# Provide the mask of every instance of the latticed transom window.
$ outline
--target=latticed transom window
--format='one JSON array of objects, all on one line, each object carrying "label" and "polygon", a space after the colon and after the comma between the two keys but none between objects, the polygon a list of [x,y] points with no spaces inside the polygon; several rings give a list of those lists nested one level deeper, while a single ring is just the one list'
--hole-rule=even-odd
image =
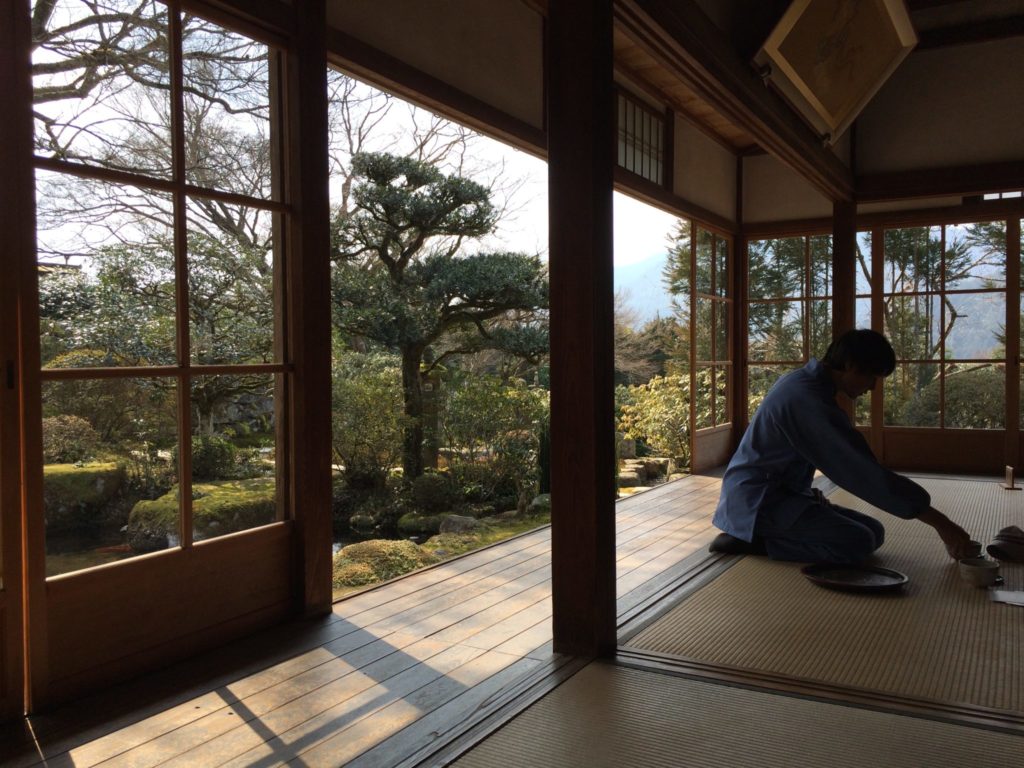
[{"label": "latticed transom window", "polygon": [[811,357],[822,357],[831,339],[832,327],[832,241],[830,235],[808,235],[751,241],[748,247],[748,308],[749,412],[751,416],[775,380],[788,370],[802,366]]},{"label": "latticed transom window", "polygon": [[648,180],[660,185],[664,183],[664,164],[666,140],[666,122],[663,115],[629,95],[620,91],[618,95],[617,144],[618,149],[617,160],[619,166]]}]

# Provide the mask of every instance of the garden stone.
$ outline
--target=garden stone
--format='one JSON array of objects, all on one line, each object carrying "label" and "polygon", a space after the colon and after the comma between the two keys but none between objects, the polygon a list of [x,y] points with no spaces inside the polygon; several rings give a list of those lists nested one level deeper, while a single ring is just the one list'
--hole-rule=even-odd
[{"label": "garden stone", "polygon": [[634,471],[623,471],[619,473],[618,481],[618,485],[623,488],[634,487],[642,485],[642,480],[638,473]]},{"label": "garden stone", "polygon": [[373,531],[377,524],[376,518],[372,515],[363,513],[358,513],[351,516],[349,520],[349,526],[354,531],[362,533]]},{"label": "garden stone", "polygon": [[636,458],[636,442],[634,438],[622,437],[618,442],[618,457],[624,459],[631,459]]},{"label": "garden stone", "polygon": [[533,498],[528,507],[527,511],[529,515],[543,514],[547,514],[551,512],[551,499],[550,494],[539,494]]},{"label": "garden stone", "polygon": [[641,485],[647,478],[646,460],[642,459],[631,459],[623,461],[622,471],[628,473],[635,473],[638,477]]},{"label": "garden stone", "polygon": [[415,512],[411,512],[403,515],[398,521],[397,526],[400,533],[405,536],[421,536],[425,535],[430,536],[435,535],[440,532],[440,525],[445,516],[441,515],[422,515]]},{"label": "garden stone", "polygon": [[445,516],[440,524],[439,529],[439,533],[462,533],[474,530],[480,527],[480,523],[473,517],[451,514]]},{"label": "garden stone", "polygon": [[647,458],[644,463],[644,467],[646,475],[650,479],[667,476],[669,472],[670,460],[667,458]]}]

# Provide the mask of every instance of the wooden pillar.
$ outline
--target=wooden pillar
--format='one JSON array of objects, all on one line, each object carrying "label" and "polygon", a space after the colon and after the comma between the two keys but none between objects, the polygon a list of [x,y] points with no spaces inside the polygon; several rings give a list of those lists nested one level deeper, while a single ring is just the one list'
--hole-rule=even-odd
[{"label": "wooden pillar", "polygon": [[743,156],[738,156],[736,162],[735,237],[732,256],[730,290],[734,300],[732,339],[733,383],[733,426],[731,441],[733,450],[738,446],[749,419],[748,396],[749,378],[748,361],[749,325],[748,321],[749,309],[747,300],[748,286],[748,240],[743,230]]},{"label": "wooden pillar", "polygon": [[[836,200],[833,204],[833,272],[832,332],[834,338],[855,327],[856,243],[856,203]],[[840,401],[852,419],[854,411],[854,403],[841,395]]]},{"label": "wooden pillar", "polygon": [[616,643],[614,496],[612,201],[614,131],[611,0],[557,0],[549,5],[547,29],[547,111],[548,119],[551,372],[552,528],[553,632],[555,652],[584,655],[612,653]]},{"label": "wooden pillar", "polygon": [[1006,236],[1007,291],[1006,302],[1007,317],[1006,328],[1006,428],[1005,463],[1020,471],[1020,366],[1021,344],[1020,334],[1021,290],[1021,218],[1014,214],[1007,219]]},{"label": "wooden pillar", "polygon": [[287,103],[283,139],[286,199],[293,211],[286,224],[287,270],[288,275],[286,329],[294,371],[290,396],[288,455],[293,478],[288,493],[296,527],[296,606],[305,616],[328,612],[332,604],[331,573],[331,439],[329,210],[325,0],[306,0],[294,7],[295,35],[287,57]]},{"label": "wooden pillar", "polygon": [[840,201],[833,204],[833,309],[832,328],[834,337],[855,327],[856,236],[856,204],[851,202]]},{"label": "wooden pillar", "polygon": [[[5,118],[0,123],[0,167],[5,175],[0,187],[0,276],[0,452],[0,574],[4,588],[0,592],[0,721],[22,715],[24,708],[24,609],[22,543],[22,464],[21,435],[24,412],[21,402],[23,388],[21,339],[24,302],[23,283],[27,272],[30,278],[34,269],[34,187],[32,163],[32,133],[29,10],[28,2],[9,2],[0,6],[0,107]],[[38,343],[23,346],[38,349]]]}]

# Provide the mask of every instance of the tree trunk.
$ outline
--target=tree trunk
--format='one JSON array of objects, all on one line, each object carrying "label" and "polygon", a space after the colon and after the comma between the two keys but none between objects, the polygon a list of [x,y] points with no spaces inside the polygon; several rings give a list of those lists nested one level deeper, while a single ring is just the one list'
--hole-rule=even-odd
[{"label": "tree trunk", "polygon": [[423,465],[422,448],[424,439],[423,428],[423,397],[420,370],[422,350],[419,346],[402,348],[402,371],[404,402],[404,412],[408,422],[403,429],[403,473],[406,480],[410,481],[423,474]]}]

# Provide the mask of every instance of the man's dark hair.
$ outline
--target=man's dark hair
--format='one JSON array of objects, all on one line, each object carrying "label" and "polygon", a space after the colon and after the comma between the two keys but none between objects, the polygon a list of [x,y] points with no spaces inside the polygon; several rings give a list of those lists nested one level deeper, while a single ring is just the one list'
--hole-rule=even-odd
[{"label": "man's dark hair", "polygon": [[857,329],[848,331],[832,341],[822,360],[823,365],[836,370],[846,370],[855,369],[867,374],[889,376],[895,369],[895,353],[889,341],[881,334],[873,330]]}]

